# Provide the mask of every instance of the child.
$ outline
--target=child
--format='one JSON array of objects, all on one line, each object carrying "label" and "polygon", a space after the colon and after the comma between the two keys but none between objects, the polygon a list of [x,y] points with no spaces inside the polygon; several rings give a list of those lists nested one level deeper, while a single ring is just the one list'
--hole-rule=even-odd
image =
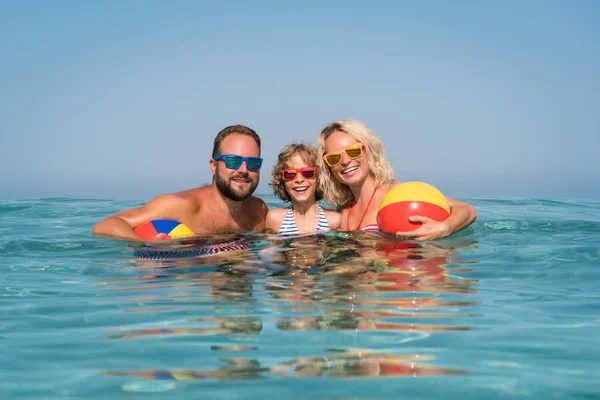
[{"label": "child", "polygon": [[316,150],[313,146],[301,143],[288,145],[278,154],[278,161],[273,170],[270,184],[273,188],[275,195],[285,202],[291,201],[291,206],[287,208],[278,208],[269,210],[266,217],[265,228],[281,235],[302,234],[306,233],[321,232],[338,229],[340,225],[340,214],[335,211],[322,209],[316,202],[322,198],[322,193],[318,187],[317,155]]}]

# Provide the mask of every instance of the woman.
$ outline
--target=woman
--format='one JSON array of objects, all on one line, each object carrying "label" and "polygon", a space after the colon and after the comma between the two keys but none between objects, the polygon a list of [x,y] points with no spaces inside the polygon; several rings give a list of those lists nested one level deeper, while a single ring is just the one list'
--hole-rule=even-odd
[{"label": "woman", "polygon": [[276,196],[285,202],[291,201],[291,206],[287,208],[278,208],[269,210],[266,217],[265,228],[283,235],[310,233],[338,229],[340,224],[340,214],[334,211],[322,209],[316,202],[322,198],[322,194],[317,185],[319,177],[318,170],[316,166],[317,158],[316,149],[312,146],[300,143],[287,146],[278,154],[278,160],[272,172],[272,178],[270,183]]},{"label": "woman", "polygon": [[[383,152],[382,142],[361,121],[345,120],[331,122],[322,130],[318,139],[318,154],[317,165],[320,172],[320,187],[323,191],[325,200],[334,206],[342,209],[341,218],[341,230],[359,230],[378,231],[377,214],[379,206],[385,195],[396,184],[393,171]],[[423,223],[419,228],[411,232],[396,232],[397,235],[424,240],[429,240],[447,236],[471,224],[476,219],[476,212],[473,206],[451,198],[445,197],[451,209],[451,216],[441,223],[423,216],[410,217],[410,221]]]}]

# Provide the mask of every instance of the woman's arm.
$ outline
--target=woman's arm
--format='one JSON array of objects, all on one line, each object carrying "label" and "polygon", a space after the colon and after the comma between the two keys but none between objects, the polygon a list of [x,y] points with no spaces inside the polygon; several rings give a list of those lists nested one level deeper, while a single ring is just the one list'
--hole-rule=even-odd
[{"label": "woman's arm", "polygon": [[413,216],[408,219],[412,222],[420,222],[422,225],[416,230],[409,232],[397,232],[396,235],[410,238],[414,238],[418,240],[430,240],[448,236],[468,226],[474,222],[477,216],[475,208],[470,204],[447,197],[445,197],[451,209],[451,214],[446,220],[439,222],[427,217],[421,216]]}]

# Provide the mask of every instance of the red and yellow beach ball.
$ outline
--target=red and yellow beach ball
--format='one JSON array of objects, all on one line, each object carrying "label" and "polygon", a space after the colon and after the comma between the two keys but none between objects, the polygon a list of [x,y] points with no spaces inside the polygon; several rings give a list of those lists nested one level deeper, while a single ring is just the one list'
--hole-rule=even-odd
[{"label": "red and yellow beach ball", "polygon": [[380,231],[388,233],[407,232],[417,229],[422,224],[409,221],[409,216],[421,216],[428,217],[439,222],[443,221],[449,217],[451,211],[444,196],[438,189],[431,185],[421,182],[407,182],[395,186],[386,194],[381,203],[378,212],[377,219]]},{"label": "red and yellow beach ball", "polygon": [[142,224],[135,228],[134,232],[144,240],[151,241],[156,240],[177,239],[190,237],[194,236],[194,232],[186,225],[174,220],[153,220]]}]

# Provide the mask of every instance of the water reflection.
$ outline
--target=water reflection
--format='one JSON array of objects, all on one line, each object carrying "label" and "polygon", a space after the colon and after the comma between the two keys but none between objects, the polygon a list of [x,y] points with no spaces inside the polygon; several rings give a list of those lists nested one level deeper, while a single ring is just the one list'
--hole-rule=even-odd
[{"label": "water reflection", "polygon": [[[326,312],[325,315],[319,316],[284,317],[277,320],[277,327],[282,330],[315,330],[338,331],[350,330],[353,331],[391,331],[424,332],[470,330],[469,326],[451,326],[426,324],[383,322],[382,317],[412,318],[416,315],[397,315],[393,313],[384,313],[361,311],[363,312],[343,311],[339,310],[335,312]],[[434,317],[446,316],[450,316],[448,315],[439,314]],[[453,319],[458,316],[452,315]]]},{"label": "water reflection", "polygon": [[[120,370],[106,371],[108,375],[136,376],[148,379],[204,380],[253,379],[279,376],[284,377],[422,376],[460,374],[467,371],[423,364],[434,357],[429,350],[426,361],[423,357],[381,353],[368,350],[358,352],[347,349],[328,357],[305,355],[292,360],[273,364],[273,352],[278,353],[264,337],[266,331],[284,345],[292,339],[281,339],[281,335],[295,335],[293,341],[310,340],[312,346],[305,351],[315,353],[315,342],[324,348],[331,339],[328,332],[364,332],[367,338],[375,332],[398,332],[406,339],[411,332],[420,333],[421,340],[445,332],[463,332],[466,336],[471,329],[470,319],[478,316],[468,310],[477,302],[471,297],[476,291],[477,281],[463,277],[473,262],[464,258],[464,253],[477,247],[477,242],[469,239],[431,243],[408,242],[378,234],[357,232],[310,235],[286,239],[275,236],[254,236],[246,249],[195,259],[156,261],[132,261],[136,273],[135,277],[102,279],[102,292],[107,296],[116,296],[128,306],[125,311],[139,317],[147,316],[142,326],[114,328],[105,335],[110,340],[134,340],[150,337],[155,339],[201,336],[212,336],[220,345],[207,345],[207,351],[255,351],[258,356],[252,359],[227,359],[227,366],[214,369],[152,369],[141,371]],[[234,338],[241,335],[252,337],[252,346],[241,346]],[[170,313],[186,317],[167,320],[159,316]],[[399,346],[404,342],[397,337],[389,342]]]},{"label": "water reflection", "polygon": [[104,374],[123,377],[131,376],[146,379],[189,381],[190,380],[248,380],[291,377],[300,378],[312,378],[317,377],[338,378],[349,377],[358,378],[391,377],[420,377],[450,375],[462,375],[468,372],[462,369],[438,367],[424,363],[433,360],[433,356],[405,355],[394,355],[388,354],[350,351],[345,353],[326,356],[296,358],[285,362],[269,366],[263,365],[256,359],[235,358],[221,359],[227,364],[223,367],[212,369],[157,369],[113,371],[103,371]]},{"label": "water reflection", "polygon": [[202,318],[191,321],[211,325],[210,327],[172,327],[154,328],[134,329],[111,335],[108,339],[128,339],[152,336],[171,336],[194,335],[230,335],[234,334],[241,335],[259,334],[262,329],[262,323],[259,318],[238,316],[228,318]]}]

